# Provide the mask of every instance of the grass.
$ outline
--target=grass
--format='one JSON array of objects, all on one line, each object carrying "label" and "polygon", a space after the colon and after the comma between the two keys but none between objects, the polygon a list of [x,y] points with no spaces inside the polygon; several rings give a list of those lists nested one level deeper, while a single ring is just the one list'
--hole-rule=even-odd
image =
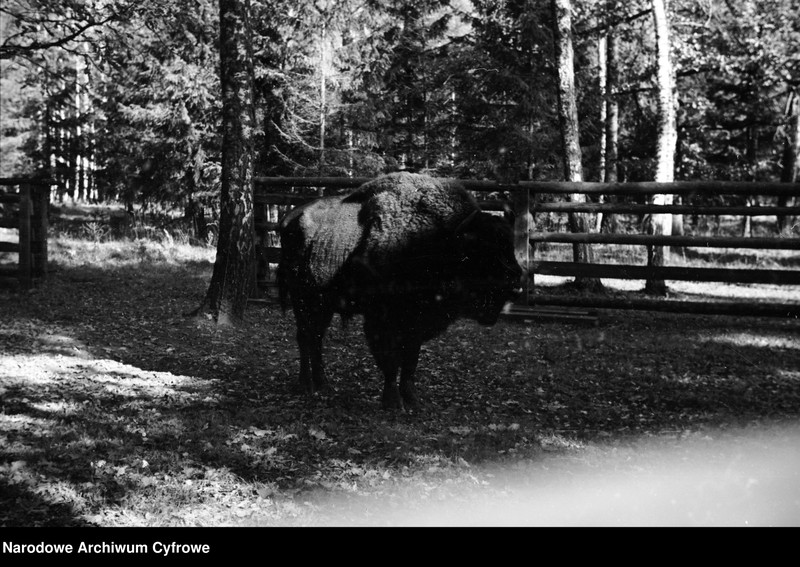
[{"label": "grass", "polygon": [[216,252],[214,248],[197,246],[187,242],[177,241],[173,238],[151,239],[137,239],[130,241],[109,240],[97,241],[68,236],[55,239],[49,245],[49,255],[59,266],[73,268],[96,266],[113,269],[129,266],[163,265],[177,266],[189,263],[212,263]]},{"label": "grass", "polygon": [[365,525],[800,525],[800,323],[790,320],[625,312],[605,312],[597,328],[555,322],[533,325],[503,321],[488,329],[463,320],[424,347],[418,374],[424,409],[414,415],[380,410],[381,380],[362,338],[358,318],[346,327],[335,323],[326,342],[326,358],[336,394],[307,398],[294,391],[297,367],[293,319],[274,306],[252,305],[240,326],[224,328],[183,315],[197,306],[208,286],[215,249],[154,229],[150,238],[114,238],[64,230],[50,241],[52,273],[31,292],[0,291],[0,526],[272,526]]}]

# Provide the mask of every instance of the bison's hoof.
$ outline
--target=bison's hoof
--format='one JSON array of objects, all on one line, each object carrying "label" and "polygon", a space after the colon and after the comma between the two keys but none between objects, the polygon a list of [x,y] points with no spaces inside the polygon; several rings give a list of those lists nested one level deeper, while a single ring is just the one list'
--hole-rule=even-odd
[{"label": "bison's hoof", "polygon": [[420,409],[421,404],[416,392],[416,387],[412,384],[401,384],[399,390],[402,398],[403,404],[406,410],[413,411]]},{"label": "bison's hoof", "polygon": [[335,394],[335,388],[327,382],[320,384],[314,384],[314,392],[324,396],[327,396]]},{"label": "bison's hoof", "polygon": [[388,395],[384,394],[382,401],[382,408],[385,410],[403,410],[403,404],[399,395]]},{"label": "bison's hoof", "polygon": [[293,393],[305,395],[311,395],[313,392],[313,387],[310,383],[306,383],[302,381],[298,381],[290,384],[290,389]]}]

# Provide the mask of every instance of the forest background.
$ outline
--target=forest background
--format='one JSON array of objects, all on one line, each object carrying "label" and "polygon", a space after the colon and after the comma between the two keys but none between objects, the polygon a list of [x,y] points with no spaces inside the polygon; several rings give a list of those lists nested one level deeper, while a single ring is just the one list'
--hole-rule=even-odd
[{"label": "forest background", "polygon": [[[256,119],[254,175],[370,176],[400,168],[447,177],[510,180],[556,180],[563,179],[551,6],[546,0],[422,0],[411,5],[401,1],[333,0],[266,2],[251,0]],[[0,58],[2,114],[0,177],[53,172],[60,183],[60,194],[80,199],[181,207],[189,216],[202,209],[217,215],[221,168],[221,110],[218,9],[214,0],[66,0],[5,0],[0,11]],[[793,181],[797,175],[800,8],[798,0],[672,0],[668,6],[676,120],[675,180]],[[572,4],[575,79],[584,180],[651,181],[655,175],[658,112],[655,35],[650,1],[575,0]]]}]

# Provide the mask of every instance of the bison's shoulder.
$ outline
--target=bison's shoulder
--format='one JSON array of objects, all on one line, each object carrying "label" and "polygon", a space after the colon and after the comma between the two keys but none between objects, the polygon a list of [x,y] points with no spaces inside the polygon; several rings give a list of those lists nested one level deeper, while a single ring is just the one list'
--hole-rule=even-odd
[{"label": "bison's shoulder", "polygon": [[359,247],[363,233],[358,217],[360,205],[352,203],[346,203],[341,196],[317,199],[293,210],[282,220],[281,237],[281,245],[283,249],[283,259],[286,269],[303,274],[302,279],[307,283],[323,286],[329,285],[334,279],[355,249]]}]

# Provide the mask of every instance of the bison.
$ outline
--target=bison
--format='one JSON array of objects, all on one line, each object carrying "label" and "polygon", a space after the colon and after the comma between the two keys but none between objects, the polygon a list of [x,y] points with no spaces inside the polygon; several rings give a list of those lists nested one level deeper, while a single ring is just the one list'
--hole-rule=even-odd
[{"label": "bison", "polygon": [[281,256],[277,275],[280,301],[285,311],[290,298],[296,320],[300,362],[300,387],[309,393],[329,388],[324,371],[321,344],[334,313],[339,313],[344,321],[356,314],[363,314],[363,328],[369,348],[385,380],[382,399],[383,408],[415,409],[419,404],[414,381],[421,345],[440,334],[459,317],[471,318],[486,326],[495,324],[505,304],[519,295],[523,272],[515,260],[511,227],[504,218],[481,211],[473,197],[459,185],[445,183],[427,176],[402,172],[378,177],[345,196],[323,197],[292,210],[280,223]]}]

